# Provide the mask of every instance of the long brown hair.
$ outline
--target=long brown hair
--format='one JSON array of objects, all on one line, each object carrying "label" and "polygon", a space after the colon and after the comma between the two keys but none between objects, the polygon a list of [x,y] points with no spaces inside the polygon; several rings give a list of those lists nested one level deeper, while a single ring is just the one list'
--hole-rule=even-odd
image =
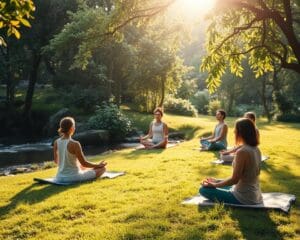
[{"label": "long brown hair", "polygon": [[238,146],[241,142],[242,141],[246,144],[252,146],[257,146],[259,143],[259,141],[256,129],[254,123],[250,119],[246,118],[241,118],[237,120],[235,124],[235,137],[236,143]]},{"label": "long brown hair", "polygon": [[254,112],[246,112],[244,115],[245,118],[248,118],[251,119],[255,124],[256,120],[256,116]]},{"label": "long brown hair", "polygon": [[159,107],[155,108],[155,110],[153,112],[154,114],[158,112],[159,112],[162,117],[163,115],[163,109],[160,107]]},{"label": "long brown hair", "polygon": [[65,117],[61,119],[60,124],[60,128],[58,130],[59,135],[68,134],[71,128],[71,127],[75,125],[75,121],[74,118],[70,117]]}]

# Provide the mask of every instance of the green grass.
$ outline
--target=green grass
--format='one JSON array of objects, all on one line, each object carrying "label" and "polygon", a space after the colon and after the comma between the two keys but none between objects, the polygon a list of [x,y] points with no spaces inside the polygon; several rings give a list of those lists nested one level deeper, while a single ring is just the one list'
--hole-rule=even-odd
[{"label": "green grass", "polygon": [[[290,214],[286,214],[276,211],[265,211],[233,209],[218,205],[213,208],[198,208],[194,206],[184,206],[179,203],[185,198],[197,194],[200,182],[204,177],[209,175],[221,178],[229,176],[232,170],[230,166],[215,166],[209,162],[216,157],[214,153],[196,151],[192,149],[198,146],[198,136],[207,133],[213,128],[215,121],[213,117],[202,116],[194,118],[167,115],[164,119],[172,129],[184,129],[190,132],[191,139],[174,148],[164,150],[138,151],[127,149],[109,155],[97,156],[91,160],[107,160],[109,170],[125,170],[128,175],[112,180],[99,180],[83,184],[66,187],[61,187],[35,184],[32,179],[36,177],[47,177],[55,174],[56,168],[12,177],[0,177],[1,188],[0,201],[0,239],[142,239],[299,239],[300,235],[300,207],[299,202],[293,205]],[[300,194],[300,173],[299,169],[300,149],[300,124],[284,124],[274,123],[270,125],[261,119],[259,126],[262,140],[261,149],[264,154],[271,158],[264,164],[261,175],[261,184],[263,192],[271,192],[275,191],[295,194],[299,200]],[[151,116],[134,113],[128,113],[138,126],[148,126]],[[233,146],[233,119],[228,119],[229,127],[229,143]]]}]

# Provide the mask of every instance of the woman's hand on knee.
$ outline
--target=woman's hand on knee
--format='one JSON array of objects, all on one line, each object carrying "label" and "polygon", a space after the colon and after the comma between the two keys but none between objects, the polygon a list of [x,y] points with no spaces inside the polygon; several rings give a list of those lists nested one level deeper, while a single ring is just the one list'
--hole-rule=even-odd
[{"label": "woman's hand on knee", "polygon": [[205,187],[212,188],[216,188],[215,183],[216,179],[214,178],[207,178],[202,181],[202,186]]},{"label": "woman's hand on knee", "polygon": [[95,169],[104,168],[106,168],[104,167],[108,164],[104,161],[102,161],[97,165],[99,166],[95,167]]}]

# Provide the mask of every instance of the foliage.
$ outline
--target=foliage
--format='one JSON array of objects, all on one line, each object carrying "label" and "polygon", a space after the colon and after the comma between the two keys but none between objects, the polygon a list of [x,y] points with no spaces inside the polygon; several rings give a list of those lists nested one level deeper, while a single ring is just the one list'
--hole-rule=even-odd
[{"label": "foliage", "polygon": [[208,113],[213,116],[215,115],[217,110],[221,109],[221,102],[218,100],[213,100],[209,102],[208,109]]},{"label": "foliage", "polygon": [[[145,27],[140,26],[134,22],[119,30],[117,35],[112,35],[107,39],[104,37],[110,25],[114,23],[118,9],[116,9],[109,15],[104,8],[94,8],[83,6],[70,15],[72,21],[65,26],[64,29],[51,40],[49,46],[44,50],[55,54],[54,60],[58,69],[59,76],[58,84],[63,84],[64,80],[63,76],[75,76],[69,78],[79,84],[78,78],[83,83],[101,86],[107,90],[107,98],[115,96],[115,101],[119,106],[124,98],[131,99],[140,104],[145,111],[152,111],[155,106],[163,104],[165,94],[172,92],[180,85],[181,77],[186,71],[183,60],[178,57],[177,50],[177,35],[174,30],[177,26],[170,26],[170,33],[166,32],[161,26],[166,25],[162,18],[155,21]],[[164,38],[166,34],[174,37],[168,39]],[[90,75],[89,72],[96,72],[94,76]]]},{"label": "foliage", "polygon": [[175,98],[169,95],[164,104],[165,111],[170,113],[182,115],[187,116],[191,116],[195,117],[199,114],[197,114],[197,109],[193,106],[189,100],[179,98]]},{"label": "foliage", "polygon": [[197,91],[190,99],[191,103],[195,106],[199,113],[206,114],[207,114],[208,110],[209,100],[209,94],[207,90],[203,90],[201,91]]},{"label": "foliage", "polygon": [[250,112],[255,112],[257,118],[263,115],[264,111],[262,106],[261,105],[245,104],[239,104],[234,106],[232,112],[227,115],[237,117],[243,117],[243,115],[247,112],[252,111]]},{"label": "foliage", "polygon": [[[58,186],[34,184],[32,178],[45,178],[56,175],[56,168],[8,177],[0,177],[1,190],[0,207],[1,222],[0,233],[0,239],[36,239],[50,240],[62,238],[88,240],[104,239],[108,240],[143,239],[185,240],[190,239],[253,239],[268,240],[272,239],[293,240],[299,239],[299,221],[300,207],[297,201],[292,207],[289,214],[284,214],[279,211],[259,211],[248,209],[229,208],[219,204],[215,207],[207,207],[185,206],[180,205],[183,199],[197,194],[201,180],[208,176],[219,178],[229,177],[232,171],[231,167],[217,167],[211,164],[211,160],[215,157],[214,153],[194,151],[190,150],[200,145],[198,136],[214,128],[215,122],[214,117],[203,116],[196,118],[168,115],[163,118],[168,126],[178,131],[182,125],[188,123],[196,128],[201,126],[197,133],[197,137],[183,143],[176,147],[165,150],[138,151],[127,149],[87,158],[95,163],[104,160],[108,163],[107,168],[111,171],[126,171],[125,176],[111,180],[100,179],[95,181],[69,186]],[[300,138],[300,124],[287,124],[283,123],[267,125],[265,121],[259,119],[258,124],[262,140],[260,150],[271,158],[262,165],[260,176],[262,192],[276,192],[291,193],[300,198],[299,180],[300,178],[298,154],[287,150],[292,149],[300,149],[300,142],[294,140]],[[233,133],[234,118],[228,118],[229,131],[229,141],[230,145],[234,144]],[[146,114],[139,114],[136,119],[146,121],[145,125],[150,125]]]},{"label": "foliage", "polygon": [[121,140],[132,131],[132,124],[130,120],[124,115],[116,105],[110,103],[110,104],[103,103],[96,112],[94,116],[93,116],[88,120],[88,124],[89,128],[94,129],[104,129],[109,131],[112,137],[116,140]]},{"label": "foliage", "polygon": [[[34,2],[31,0],[21,0],[23,1],[15,0],[6,0],[0,2],[0,29],[5,29],[6,31],[7,36],[9,36],[13,35],[18,39],[20,38],[21,34],[19,30],[22,25],[26,27],[30,27],[31,25],[29,21],[28,20],[33,18],[32,14],[35,9]],[[1,46],[2,45],[6,45],[3,38],[0,35],[0,48]]]},{"label": "foliage", "polygon": [[[202,63],[201,70],[208,72],[207,82],[210,91],[214,91],[220,84],[222,76],[225,72],[228,65],[231,73],[242,78],[244,69],[241,62],[247,57],[249,65],[254,72],[257,78],[263,75],[267,72],[273,72],[275,64],[287,69],[291,69],[300,73],[300,42],[297,34],[299,17],[296,12],[299,11],[300,6],[293,1],[270,1],[264,0],[257,2],[228,0],[220,2],[219,7],[211,17],[211,23],[208,28],[207,50],[207,54]],[[294,26],[292,18],[296,21]],[[288,41],[282,41],[284,37]]]},{"label": "foliage", "polygon": [[83,89],[77,86],[73,86],[68,93],[63,93],[64,97],[65,103],[68,107],[77,106],[75,107],[85,113],[90,113],[95,111],[96,110],[96,106],[103,101],[107,99],[105,97],[106,95],[101,88],[91,88],[93,87],[85,88]]},{"label": "foliage", "polygon": [[297,113],[285,113],[276,115],[276,120],[282,122],[290,122],[299,123],[300,121],[300,112],[295,112]]},{"label": "foliage", "polygon": [[183,79],[183,80],[179,88],[177,89],[176,98],[189,99],[196,94],[197,88],[197,84],[196,79]]}]

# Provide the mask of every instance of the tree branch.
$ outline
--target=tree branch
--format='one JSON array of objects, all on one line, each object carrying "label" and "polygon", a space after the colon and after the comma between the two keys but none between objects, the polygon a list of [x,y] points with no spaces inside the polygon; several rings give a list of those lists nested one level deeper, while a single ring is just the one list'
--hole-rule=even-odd
[{"label": "tree branch", "polygon": [[244,26],[242,26],[234,28],[234,29],[233,33],[228,36],[221,41],[221,42],[215,50],[216,53],[222,46],[223,46],[225,42],[229,40],[231,38],[240,33],[241,31],[250,29],[254,23],[259,21],[262,19],[254,18],[251,22]]},{"label": "tree branch", "polygon": [[292,21],[293,23],[291,8],[290,4],[290,0],[283,0],[284,9],[286,17],[286,21],[287,25],[291,26],[292,28]]},{"label": "tree branch", "polygon": [[[129,23],[136,19],[143,18],[147,18],[152,17],[156,15],[165,10],[177,0],[170,0],[167,4],[151,8],[138,10],[135,12],[141,14],[136,14],[128,19],[121,23],[112,30],[108,32],[107,32],[103,35],[112,35],[125,26]],[[149,12],[150,10],[150,13],[146,13]]]},{"label": "tree branch", "polygon": [[250,11],[256,15],[256,17],[260,17],[261,20],[269,18],[275,21],[275,22],[279,27],[285,36],[295,55],[299,65],[300,63],[300,44],[294,31],[292,23],[291,11],[290,0],[282,0],[284,1],[284,5],[285,13],[287,18],[286,22],[284,18],[279,11],[272,9],[260,9],[248,3],[239,1],[240,0],[228,0],[226,1],[236,6],[241,8],[245,8],[246,10]]}]

